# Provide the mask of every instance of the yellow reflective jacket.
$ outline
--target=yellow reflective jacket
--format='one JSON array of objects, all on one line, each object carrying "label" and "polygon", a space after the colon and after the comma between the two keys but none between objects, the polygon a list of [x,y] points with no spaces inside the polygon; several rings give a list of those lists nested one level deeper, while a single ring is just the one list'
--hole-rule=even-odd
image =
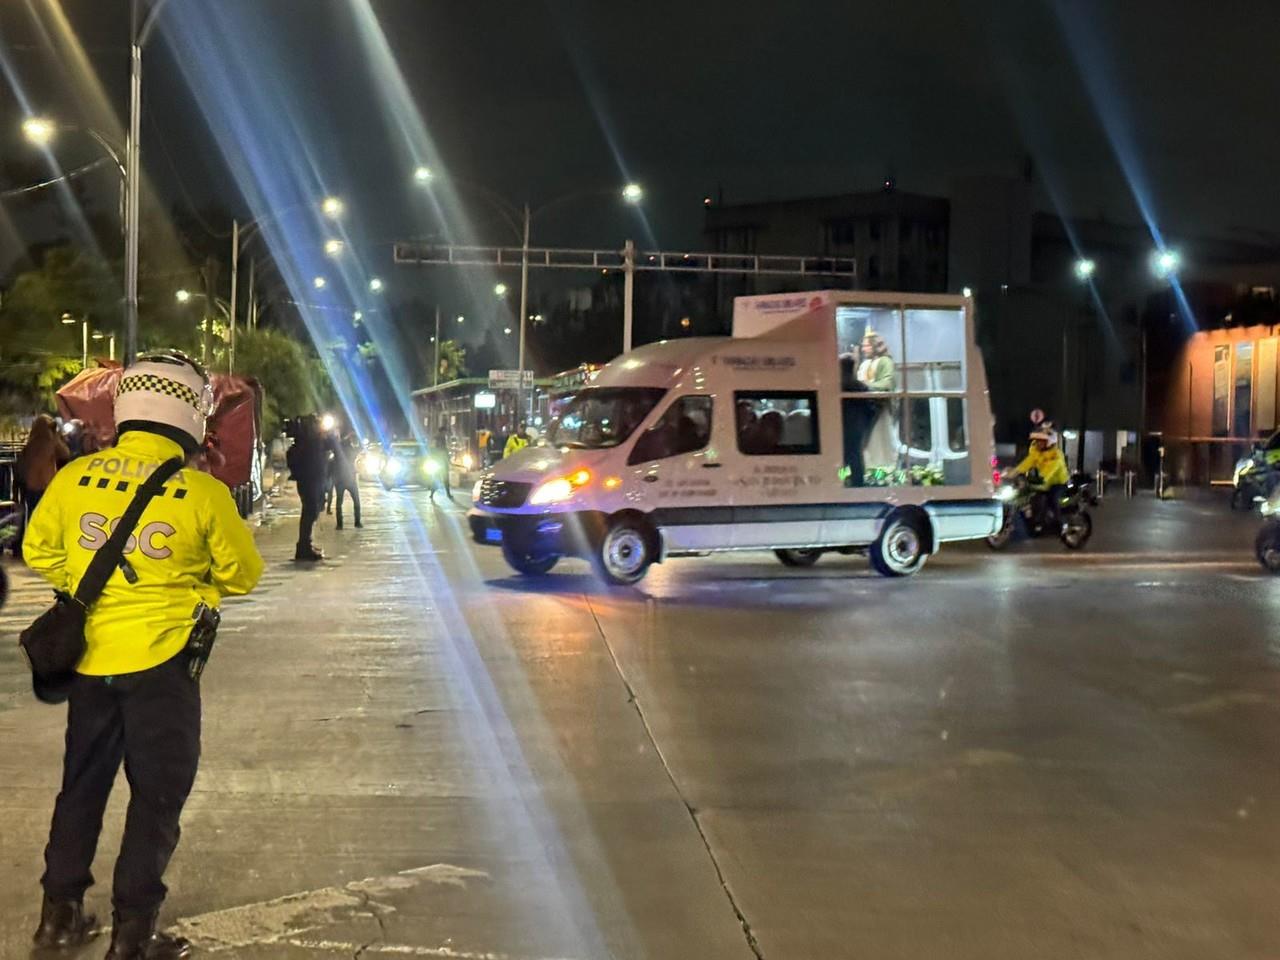
[{"label": "yellow reflective jacket", "polygon": [[1032,447],[1027,456],[1015,469],[1015,473],[1025,475],[1036,469],[1041,482],[1035,487],[1044,491],[1054,486],[1068,484],[1070,477],[1065,458],[1060,449],[1056,446],[1041,450]]},{"label": "yellow reflective jacket", "polygon": [[504,459],[514,454],[528,445],[528,440],[517,434],[512,434],[506,442],[503,454]]},{"label": "yellow reflective jacket", "polygon": [[[91,676],[112,676],[145,670],[169,660],[186,645],[199,601],[216,608],[222,596],[246,594],[255,586],[264,567],[250,531],[239,515],[227,486],[209,475],[187,467],[176,474],[146,508],[126,548],[126,556],[139,578],[133,585],[116,569],[86,622],[87,651],[76,671]],[[24,560],[58,590],[74,592],[95,551],[105,545],[114,520],[118,522],[143,480],[164,461],[184,454],[177,443],[155,434],[130,430],[115,447],[73,461],[57,473],[32,516],[23,543]]]}]

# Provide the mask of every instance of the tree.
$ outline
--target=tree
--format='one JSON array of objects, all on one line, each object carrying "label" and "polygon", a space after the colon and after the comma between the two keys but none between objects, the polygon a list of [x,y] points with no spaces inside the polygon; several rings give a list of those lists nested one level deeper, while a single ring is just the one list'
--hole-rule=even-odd
[{"label": "tree", "polygon": [[461,378],[467,376],[466,355],[466,349],[456,340],[442,340],[440,344],[439,357],[439,379],[442,383]]},{"label": "tree", "polygon": [[301,343],[286,335],[275,331],[260,329],[256,331],[241,331],[237,337],[237,371],[258,380],[264,392],[262,434],[268,438],[279,432],[286,417],[313,412],[329,404],[332,391],[322,365],[318,359],[310,356]]}]

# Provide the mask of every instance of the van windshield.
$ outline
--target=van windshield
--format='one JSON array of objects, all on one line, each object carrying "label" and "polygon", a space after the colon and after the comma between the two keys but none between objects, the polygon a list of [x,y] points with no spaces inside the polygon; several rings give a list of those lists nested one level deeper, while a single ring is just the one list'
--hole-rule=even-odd
[{"label": "van windshield", "polygon": [[547,439],[551,445],[576,449],[600,449],[614,447],[624,442],[636,429],[667,391],[663,388],[587,388],[567,400],[559,416],[549,427]]}]

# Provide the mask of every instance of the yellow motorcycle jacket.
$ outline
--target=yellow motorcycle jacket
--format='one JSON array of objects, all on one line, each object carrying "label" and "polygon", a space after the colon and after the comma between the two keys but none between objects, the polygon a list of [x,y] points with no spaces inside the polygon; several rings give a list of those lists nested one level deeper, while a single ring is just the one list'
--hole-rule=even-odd
[{"label": "yellow motorcycle jacket", "polygon": [[[90,676],[111,676],[142,671],[168,661],[185,647],[194,622],[193,614],[200,601],[215,609],[223,596],[247,594],[257,583],[264,566],[247,525],[240,517],[228,488],[210,475],[184,467],[147,506],[126,546],[125,557],[138,576],[132,585],[117,568],[88,616],[86,630],[87,650],[76,671]],[[102,547],[144,480],[165,460],[185,457],[180,445],[164,437],[143,431],[128,431],[114,447],[73,461],[57,473],[29,521],[23,544],[24,560],[58,590],[73,593],[96,550]]]}]

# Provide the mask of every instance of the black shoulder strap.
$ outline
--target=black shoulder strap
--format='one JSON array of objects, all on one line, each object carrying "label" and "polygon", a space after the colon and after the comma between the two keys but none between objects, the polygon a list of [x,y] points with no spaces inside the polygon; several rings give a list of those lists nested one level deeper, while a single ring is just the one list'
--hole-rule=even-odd
[{"label": "black shoulder strap", "polygon": [[176,457],[161,464],[140,487],[106,544],[95,553],[75,592],[75,598],[86,610],[93,605],[101,594],[115,569],[122,561],[125,546],[149,502],[161,492],[165,483],[183,467],[183,461]]}]

